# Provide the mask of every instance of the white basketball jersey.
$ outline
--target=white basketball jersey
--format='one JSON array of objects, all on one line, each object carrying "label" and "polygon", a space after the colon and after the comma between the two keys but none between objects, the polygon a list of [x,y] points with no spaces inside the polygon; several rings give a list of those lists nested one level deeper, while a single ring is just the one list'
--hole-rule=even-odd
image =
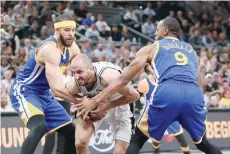
[{"label": "white basketball jersey", "polygon": [[[89,91],[87,90],[85,86],[80,86],[79,89],[83,95],[91,98],[92,97],[93,97],[103,90],[105,88],[107,88],[101,85],[101,75],[104,71],[106,69],[114,69],[120,72],[121,73],[123,72],[121,68],[118,65],[110,63],[111,62],[95,62],[97,63],[93,63],[94,70],[96,74],[97,80],[93,88]],[[118,120],[125,117],[132,117],[132,113],[128,104],[120,106],[109,110],[109,112],[107,116],[106,117],[107,120],[112,120],[110,121],[117,120]],[[108,98],[110,102],[117,99],[122,96],[118,93],[115,94]]]}]

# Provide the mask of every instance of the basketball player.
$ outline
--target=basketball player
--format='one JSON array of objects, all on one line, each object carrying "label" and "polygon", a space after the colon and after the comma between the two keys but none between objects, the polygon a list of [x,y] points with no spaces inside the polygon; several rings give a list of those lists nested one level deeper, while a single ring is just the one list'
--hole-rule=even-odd
[{"label": "basketball player", "polygon": [[[189,146],[183,134],[183,129],[177,121],[175,121],[168,127],[165,133],[165,135],[175,136],[175,137],[181,146],[181,150],[182,150],[184,154],[190,154],[189,150]],[[138,83],[138,90],[139,92],[144,94],[146,98],[150,98],[151,93],[154,89],[156,85],[156,84],[153,74],[154,76],[154,72],[149,64],[148,63],[145,67],[145,72],[151,75],[148,76],[148,77],[142,80]],[[133,143],[135,146],[136,144],[141,142],[142,141],[143,146],[148,139],[148,138],[144,133],[143,134],[139,128],[142,125],[146,123],[139,123],[138,124],[139,120],[135,129],[135,134],[132,136],[129,147],[132,147]],[[154,153],[156,154],[160,153],[159,152],[160,145],[156,146],[153,144]],[[127,153],[130,149],[128,147]],[[145,98],[145,106],[146,104],[146,100]]]},{"label": "basketball player", "polygon": [[[108,110],[108,113],[105,119],[107,123],[111,125],[111,130],[115,139],[114,154],[125,154],[127,148],[132,134],[131,127],[131,120],[132,114],[128,103],[132,103],[139,98],[139,93],[129,84],[122,88],[115,94],[108,98],[109,103],[101,104],[99,108],[91,112],[92,116],[98,117],[103,117],[104,113]],[[71,70],[73,74],[75,81],[66,84],[66,88],[73,94],[82,94],[87,97],[92,97],[96,95],[106,87],[114,80],[120,77],[122,70],[119,66],[113,64],[108,62],[101,62],[93,63],[89,57],[84,54],[80,54],[74,58],[71,62]],[[91,120],[84,120],[78,117],[76,120],[76,137],[75,135],[77,152],[79,154],[89,154],[88,145],[91,137],[100,125],[101,121],[94,122]],[[119,105],[123,106],[115,107]]]},{"label": "basketball player", "polygon": [[[219,148],[211,144],[207,139],[205,135],[206,127],[205,122],[207,113],[204,102],[203,92],[197,81],[198,73],[198,67],[197,56],[192,46],[187,43],[181,41],[177,38],[180,30],[180,26],[177,20],[172,18],[165,18],[159,22],[155,33],[157,41],[153,44],[144,47],[139,50],[136,57],[122,74],[122,75],[99,94],[92,98],[86,98],[80,103],[78,105],[79,116],[84,114],[84,117],[96,106],[124,86],[131,80],[144,68],[147,63],[151,64],[154,72],[157,85],[152,92],[150,98],[147,98],[148,102],[144,109],[143,114],[139,121],[139,123],[146,121],[146,125],[138,128],[154,141],[155,146],[158,146],[165,131],[172,122],[177,121],[189,132],[197,148],[207,154],[220,154],[222,153]],[[131,146],[132,154],[139,153],[138,149],[134,149],[139,145]]]},{"label": "basketball player", "polygon": [[[56,21],[54,25],[55,30],[54,35],[41,42],[34,52],[20,71],[11,87],[10,94],[11,102],[13,107],[18,113],[24,123],[31,131],[23,143],[20,154],[33,154],[37,145],[44,134],[56,131],[63,135],[66,139],[65,150],[65,154],[76,154],[75,146],[74,142],[75,142],[74,136],[75,130],[71,118],[64,109],[57,101],[54,96],[61,98],[66,101],[76,103],[78,102],[74,95],[70,94],[64,86],[62,76],[62,72],[64,72],[70,60],[73,55],[77,55],[81,52],[74,40],[76,24],[73,18],[68,15],[61,15],[55,19]],[[50,89],[54,95],[51,94]]]}]

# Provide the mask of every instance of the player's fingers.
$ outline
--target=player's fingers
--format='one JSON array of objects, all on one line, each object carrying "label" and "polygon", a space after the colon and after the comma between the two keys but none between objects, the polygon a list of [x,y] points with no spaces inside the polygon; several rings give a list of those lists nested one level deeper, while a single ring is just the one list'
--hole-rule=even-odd
[{"label": "player's fingers", "polygon": [[79,111],[78,110],[77,117],[80,117],[82,115],[84,115],[82,114],[86,111],[85,110],[84,108],[83,110]]},{"label": "player's fingers", "polygon": [[75,99],[80,102],[81,102],[85,99],[84,98],[80,98],[76,97]]},{"label": "player's fingers", "polygon": [[90,118],[87,113],[85,116],[85,120],[89,120]]},{"label": "player's fingers", "polygon": [[83,120],[87,120],[88,115],[89,111],[85,111],[84,113]]},{"label": "player's fingers", "polygon": [[99,113],[99,109],[95,109],[95,110],[90,111],[92,115],[93,114],[98,114]]},{"label": "player's fingers", "polygon": [[75,113],[77,111],[77,107],[75,106],[71,106],[70,111],[72,112],[70,113]]},{"label": "player's fingers", "polygon": [[82,107],[84,105],[81,103],[74,105],[78,108]]}]

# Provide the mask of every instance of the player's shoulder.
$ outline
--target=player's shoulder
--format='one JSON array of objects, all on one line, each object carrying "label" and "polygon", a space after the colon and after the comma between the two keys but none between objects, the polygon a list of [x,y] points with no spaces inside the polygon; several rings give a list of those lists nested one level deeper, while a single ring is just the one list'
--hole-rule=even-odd
[{"label": "player's shoulder", "polygon": [[59,50],[56,43],[47,43],[43,45],[40,49],[40,51],[44,54],[53,54],[58,53],[59,55],[60,51],[60,48]]}]

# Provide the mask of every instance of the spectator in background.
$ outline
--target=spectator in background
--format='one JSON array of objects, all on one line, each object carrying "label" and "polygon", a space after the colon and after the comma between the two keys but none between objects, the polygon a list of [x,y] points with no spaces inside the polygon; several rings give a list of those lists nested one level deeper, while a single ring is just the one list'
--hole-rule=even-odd
[{"label": "spectator in background", "polygon": [[145,22],[147,18],[151,17],[153,20],[156,15],[156,11],[155,13],[154,9],[152,9],[152,2],[147,2],[147,5],[143,12],[143,21]]},{"label": "spectator in background", "polygon": [[140,28],[139,21],[137,16],[134,12],[134,11],[133,7],[129,7],[127,12],[124,14],[123,19],[126,25],[127,25],[139,31],[140,31],[139,28]]},{"label": "spectator in background", "polygon": [[223,64],[221,65],[225,64],[228,64],[230,62],[229,57],[229,53],[227,52],[223,52],[221,53],[220,62]]},{"label": "spectator in background", "polygon": [[86,30],[88,31],[85,32],[85,36],[88,38],[93,40],[94,41],[99,41],[100,37],[100,35],[97,29],[96,30],[96,25],[94,24],[92,24],[90,28]]},{"label": "spectator in background", "polygon": [[1,80],[1,86],[4,86],[6,89],[7,93],[9,93],[10,87],[13,82],[13,81],[12,77],[11,79],[12,75],[11,71],[7,70],[4,72],[4,78],[5,79]]},{"label": "spectator in background", "polygon": [[14,6],[13,11],[15,14],[19,14],[20,13],[20,9],[23,8],[25,8],[25,2],[23,1],[19,1],[17,5]]},{"label": "spectator in background", "polygon": [[32,16],[33,12],[37,11],[36,7],[34,6],[34,2],[32,1],[27,1],[27,5],[25,7],[25,12],[26,16],[29,16],[27,17]]},{"label": "spectator in background", "polygon": [[38,22],[37,20],[33,20],[32,24],[28,32],[28,37],[31,39],[39,39],[41,35],[41,34]]},{"label": "spectator in background", "polygon": [[119,26],[115,25],[112,27],[111,36],[113,41],[121,41],[122,37],[121,32],[119,32],[118,27]]},{"label": "spectator in background", "polygon": [[32,15],[32,17],[31,15],[28,19],[29,21],[29,25],[32,25],[34,20],[36,20],[38,23],[38,25],[40,20],[39,13],[37,10],[35,10]]},{"label": "spectator in background", "polygon": [[106,31],[110,31],[110,28],[107,23],[103,20],[103,17],[100,13],[97,17],[97,20],[95,24],[97,28],[101,33],[102,29],[102,26],[105,26],[106,30]]},{"label": "spectator in background", "polygon": [[94,22],[93,18],[95,17],[93,17],[91,12],[88,12],[86,18],[83,19],[82,24],[83,25],[89,27],[94,23]]},{"label": "spectator in background", "polygon": [[210,108],[215,107],[215,108],[219,107],[218,101],[219,103],[219,101],[217,96],[213,95],[214,96],[211,96],[209,101],[208,104],[209,109]]},{"label": "spectator in background", "polygon": [[[224,27],[226,30],[226,35],[228,40],[230,41],[230,15],[227,21],[228,22],[224,22]],[[229,2],[229,4],[230,4],[230,3]]]},{"label": "spectator in background", "polygon": [[212,27],[212,31],[214,31],[214,29],[217,33],[218,36],[222,31],[220,27],[220,26],[219,22],[215,22],[213,26]]},{"label": "spectator in background", "polygon": [[137,17],[135,13],[134,14],[134,10],[133,7],[129,7],[127,12],[124,14],[123,19],[128,22],[131,21],[135,22],[133,23],[138,23],[139,22]]},{"label": "spectator in background", "polygon": [[230,105],[230,89],[229,89],[225,91],[222,98],[221,98],[219,102],[219,106],[222,108],[227,108],[228,107],[229,109]]},{"label": "spectator in background", "polygon": [[15,17],[15,13],[14,15],[12,7],[8,7],[7,12],[7,14],[3,16],[4,24],[9,25],[14,23]]},{"label": "spectator in background", "polygon": [[207,14],[203,14],[201,17],[201,24],[204,25],[209,25],[211,23],[210,19],[209,19]]},{"label": "spectator in background", "polygon": [[75,14],[76,16],[81,18],[81,20],[79,21],[81,21],[85,18],[86,18],[88,11],[87,11],[84,3],[82,1],[79,6],[79,8],[74,9]]},{"label": "spectator in background", "polygon": [[148,18],[146,22],[142,25],[142,33],[153,39],[154,38],[154,34],[156,29],[155,25],[152,23],[152,18]]},{"label": "spectator in background", "polygon": [[172,9],[171,11],[170,9],[168,17],[173,18],[175,18],[175,13]]},{"label": "spectator in background", "polygon": [[91,56],[92,54],[92,41],[90,40],[86,40],[83,44],[82,49],[83,53],[90,57],[93,57]]},{"label": "spectator in background", "polygon": [[189,11],[187,17],[188,22],[190,26],[195,24],[197,21],[197,20],[194,16],[194,12],[193,11]]},{"label": "spectator in background", "polygon": [[27,55],[29,55],[34,51],[35,47],[33,45],[32,47],[31,40],[27,38],[25,38],[24,41],[24,48],[26,52]]},{"label": "spectator in background", "polygon": [[4,73],[9,67],[9,65],[8,60],[6,56],[1,56],[1,68],[0,66],[1,70],[0,68],[1,72],[1,77],[3,77]]},{"label": "spectator in background", "polygon": [[[129,32],[128,29],[128,27],[127,26],[123,26],[122,31],[121,35],[122,33],[122,41],[128,41],[126,40],[132,41],[135,43],[136,43],[135,40],[136,42],[136,38],[132,37]],[[132,40],[132,39],[133,39],[134,40]]]},{"label": "spectator in background", "polygon": [[184,21],[183,12],[181,11],[177,11],[177,15],[176,19],[177,19],[180,25],[182,25],[183,19]]},{"label": "spectator in background", "polygon": [[190,34],[189,36],[190,27],[187,20],[183,20],[182,22],[181,29],[183,31],[182,34],[182,39],[186,42],[188,42],[189,38]]},{"label": "spectator in background", "polygon": [[101,25],[101,29],[102,28],[100,32],[100,37],[106,39],[104,40],[108,40],[108,39],[110,36],[110,31],[108,31],[106,30],[106,26],[105,25]]},{"label": "spectator in background", "polygon": [[203,43],[205,47],[214,47],[216,45],[213,37],[211,32],[209,31],[208,30],[207,34],[203,35],[202,38],[202,43]]},{"label": "spectator in background", "polygon": [[156,3],[157,7],[155,8],[156,16],[156,20],[159,21],[168,15],[168,12],[164,12],[166,11],[164,8],[163,2],[161,1],[159,1]]},{"label": "spectator in background", "polygon": [[42,19],[44,19],[51,14],[51,10],[50,6],[49,1],[44,1],[43,3],[43,7],[40,14],[42,18],[43,16],[44,18]]},{"label": "spectator in background", "polygon": [[202,41],[200,35],[200,31],[199,30],[195,30],[194,34],[192,35],[191,36],[189,40],[189,42],[193,47],[195,50],[199,50],[203,44],[202,45]]},{"label": "spectator in background", "polygon": [[9,95],[6,93],[1,93],[1,97],[0,95],[1,101],[1,106],[0,111],[3,112],[14,112],[14,109],[10,106],[9,105]]},{"label": "spectator in background", "polygon": [[[20,59],[17,58],[17,56],[11,56],[11,67],[15,68],[15,76],[16,74],[16,70],[18,72],[19,71]],[[9,66],[9,68],[10,68],[10,67]]]},{"label": "spectator in background", "polygon": [[217,31],[215,30],[213,30],[212,33],[213,38],[215,42],[217,42],[219,38],[218,35]]},{"label": "spectator in background", "polygon": [[223,32],[219,34],[219,39],[216,43],[217,45],[222,47],[227,46],[227,45],[229,42],[226,38],[225,32],[224,34]]},{"label": "spectator in background", "polygon": [[41,32],[42,30],[42,34],[41,34],[43,38],[47,38],[52,35],[54,34],[54,30],[52,26],[53,25],[52,21],[48,19],[47,21],[46,19],[46,24],[42,27]]},{"label": "spectator in background", "polygon": [[208,92],[212,92],[218,89],[218,84],[215,80],[215,79],[211,73],[209,73],[205,75],[205,79],[207,83],[206,88],[205,86],[205,91]]},{"label": "spectator in background", "polygon": [[62,2],[58,2],[56,9],[56,13],[57,12],[60,14],[64,13],[63,12],[63,6]]},{"label": "spectator in background", "polygon": [[100,58],[103,53],[104,52],[105,52],[103,48],[103,46],[100,42],[97,46],[97,49],[94,50],[94,53],[95,57],[99,58],[99,56]]},{"label": "spectator in background", "polygon": [[74,17],[75,17],[75,13],[74,12],[71,8],[71,2],[67,2],[66,5],[66,7],[63,11],[64,14],[69,14]]},{"label": "spectator in background", "polygon": [[20,46],[20,42],[19,38],[17,34],[15,34],[15,28],[12,26],[10,26],[9,29],[9,33],[11,37],[10,38],[11,45],[13,54],[14,56],[18,51]]},{"label": "spectator in background", "polygon": [[21,59],[19,60],[21,61],[25,61],[27,57],[27,55],[25,50],[22,46],[21,48],[20,46],[19,51],[17,55],[17,58]]},{"label": "spectator in background", "polygon": [[116,48],[115,44],[111,43],[110,46],[110,48],[106,51],[107,55],[106,57],[110,62],[112,59],[113,57],[114,59]]}]

